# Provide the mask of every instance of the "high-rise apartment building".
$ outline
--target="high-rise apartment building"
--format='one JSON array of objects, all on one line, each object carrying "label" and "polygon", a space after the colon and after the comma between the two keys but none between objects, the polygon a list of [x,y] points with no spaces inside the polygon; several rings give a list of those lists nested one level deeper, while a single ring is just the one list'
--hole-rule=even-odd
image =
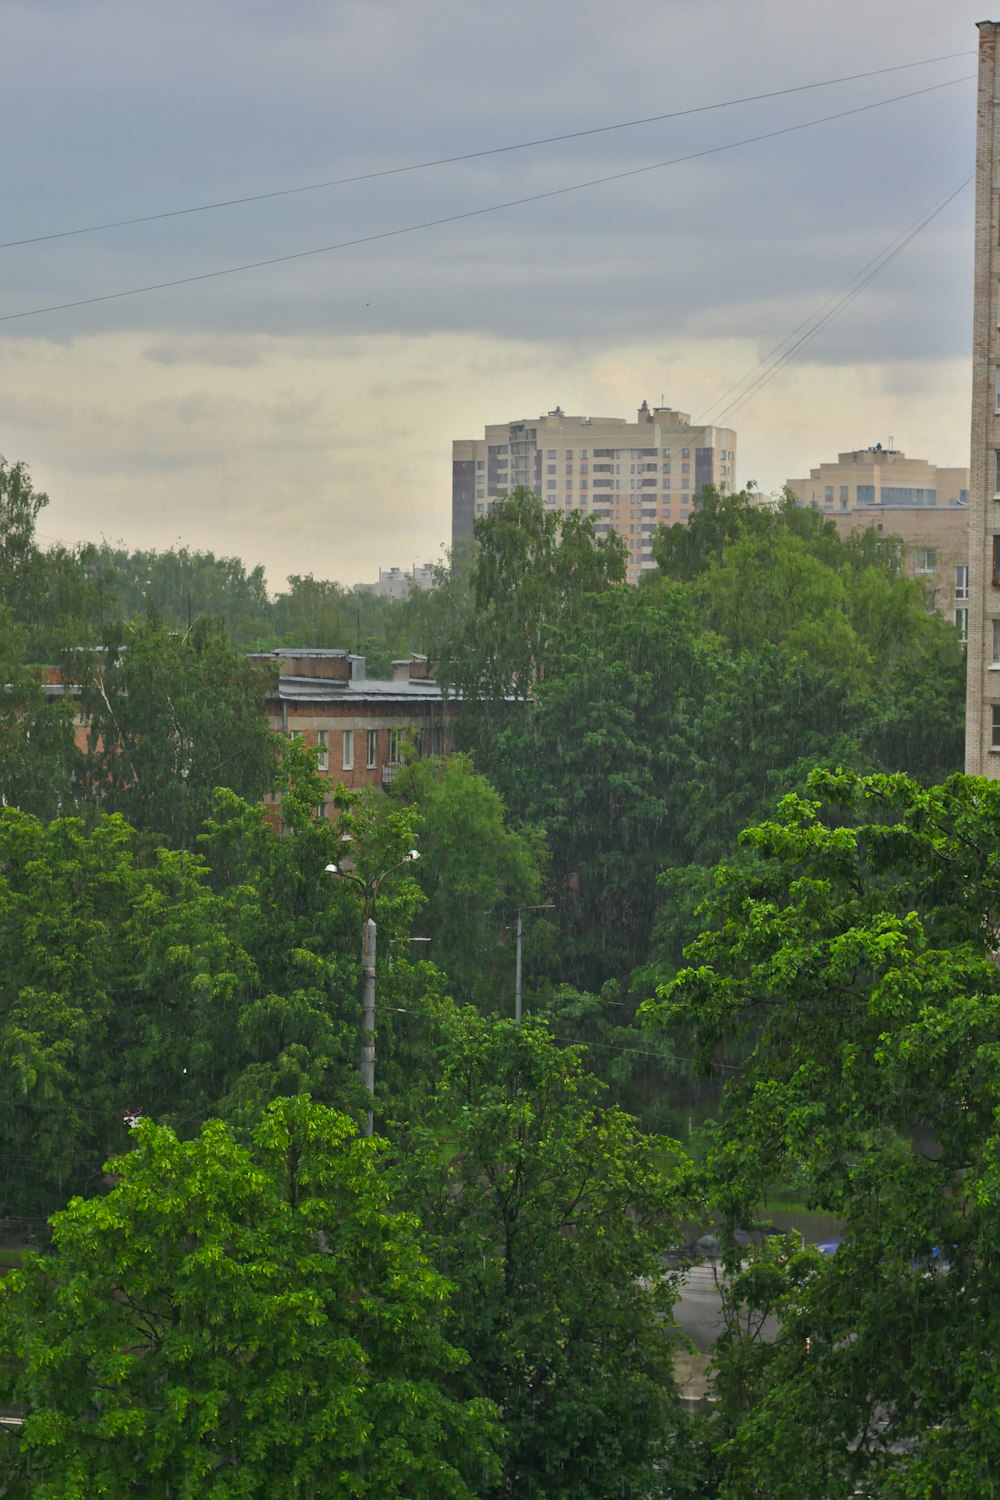
[{"label": "high-rise apartment building", "polygon": [[453,442],[452,543],[472,538],[475,517],[485,515],[498,497],[524,485],[539,495],[547,507],[565,513],[576,509],[594,517],[597,534],[618,532],[629,546],[628,579],[633,582],[653,565],[651,542],[658,525],[686,524],[704,484],[734,489],[736,434],[728,428],[692,426],[688,415],[665,406],[650,408],[644,400],[633,423],[621,418],[567,416],[559,407],[537,418],[486,426],[484,438]]},{"label": "high-rise apartment building", "polygon": [[1000,72],[997,47],[1000,24],[993,22],[979,22],[979,69],[977,110],[971,466],[969,616],[966,734],[966,773],[1000,778]]},{"label": "high-rise apartment building", "polygon": [[837,462],[826,462],[811,470],[808,478],[787,480],[786,485],[803,505],[821,510],[833,520],[842,537],[869,528],[902,541],[904,571],[925,585],[930,603],[967,635],[969,607],[969,508],[970,474],[967,468],[937,466],[891,447],[878,443],[871,447],[839,454]]}]

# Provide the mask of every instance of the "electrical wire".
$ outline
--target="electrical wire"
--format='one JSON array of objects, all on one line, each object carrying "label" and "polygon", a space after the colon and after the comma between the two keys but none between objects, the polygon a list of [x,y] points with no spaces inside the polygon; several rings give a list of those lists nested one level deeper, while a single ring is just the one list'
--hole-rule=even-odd
[{"label": "electrical wire", "polygon": [[221,278],[383,241],[556,198],[719,154],[740,147],[778,138],[820,125],[855,116],[970,81],[976,76],[971,74],[909,92],[713,147],[709,147],[674,158],[485,206],[321,246],[115,292],[107,293],[0,315],[1,323],[133,297]]},{"label": "electrical wire", "polygon": [[[889,245],[870,261],[835,294],[759,362],[755,369],[735,383],[719,401],[723,400],[747,380],[756,375],[748,387],[711,420],[711,425],[724,425],[798,353],[803,349],[891,263],[974,179],[970,173]],[[783,350],[774,364],[767,363]],[[705,421],[708,412],[698,422]],[[795,341],[785,348],[791,338]]]},{"label": "electrical wire", "polygon": [[376,170],[304,185],[267,191],[180,208],[0,242],[0,250],[89,234],[313,192],[441,167],[614,132],[767,100],[975,55],[969,50],[766,92],[601,126],[591,127],[546,137],[395,167]]}]

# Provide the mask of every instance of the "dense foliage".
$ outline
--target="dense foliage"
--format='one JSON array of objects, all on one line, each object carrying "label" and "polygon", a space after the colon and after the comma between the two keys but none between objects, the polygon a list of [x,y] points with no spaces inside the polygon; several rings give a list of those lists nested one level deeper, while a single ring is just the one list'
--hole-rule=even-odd
[{"label": "dense foliage", "polygon": [[[39,495],[23,465],[0,464],[0,1148],[6,1230],[45,1242],[47,1216],[81,1194],[55,1223],[53,1249],[0,1294],[8,1394],[29,1416],[0,1454],[8,1494],[322,1494],[332,1468],[346,1494],[727,1497],[987,1495],[1000,1462],[995,1431],[997,1070],[997,798],[993,785],[959,778],[964,656],[959,638],[902,572],[900,545],[871,533],[844,543],[819,513],[706,491],[688,525],[659,532],[656,575],[627,588],[620,541],[519,491],[476,524],[476,550],[404,603],[364,596],[308,575],[269,600],[261,570],[212,554],[38,547]],[[243,651],[278,644],[360,646],[376,671],[421,648],[461,698],[460,755],[406,761],[388,794],[335,791],[336,823],[315,816],[331,795],[310,751],[265,729],[262,679]],[[727,1246],[712,1417],[688,1421],[673,1390],[675,1284],[661,1253],[712,1214]],[[836,1255],[735,1239],[781,1192],[846,1227]],[[373,912],[378,922],[375,1098],[357,1073],[360,933]],[[524,1025],[511,1025],[517,914],[523,918]],[[352,1136],[373,1103],[382,1152]],[[662,1129],[709,1151],[699,1173]],[[280,830],[261,798],[281,794]]]},{"label": "dense foliage", "polygon": [[777,1184],[796,1181],[807,1203],[843,1221],[843,1240],[825,1260],[813,1252],[752,1260],[731,1289],[732,1303],[780,1315],[780,1328],[770,1341],[748,1335],[760,1322],[736,1318],[718,1356],[721,1405],[718,1494],[725,1497],[792,1496],[979,1497],[989,1494],[1000,1460],[996,1423],[997,1264],[1000,1089],[1000,980],[996,960],[1000,794],[997,784],[957,777],[930,791],[903,777],[815,773],[806,799],[788,797],[776,818],[746,832],[743,859],[720,867],[686,966],[646,1009],[650,1024],[688,1023],[705,1058],[737,1064],[721,1128],[705,1169],[717,1210],[730,1229],[755,1220]]},{"label": "dense foliage", "polygon": [[[928,610],[923,587],[901,576],[899,545],[873,535],[843,543],[827,518],[789,502],[767,511],[742,495],[720,497],[707,490],[687,527],[660,529],[655,548],[660,570],[637,590],[618,583],[609,561],[564,569],[560,588],[552,587],[555,551],[534,545],[556,525],[538,500],[520,493],[476,523],[479,552],[472,571],[472,613],[490,626],[481,638],[468,630],[459,649],[449,637],[441,651],[467,696],[465,733],[479,765],[493,777],[512,815],[545,829],[551,853],[552,888],[564,929],[561,978],[592,988],[627,975],[647,954],[656,901],[655,875],[673,866],[710,865],[732,848],[740,828],[767,813],[778,793],[796,788],[813,764],[914,773],[930,782],[956,770],[960,762],[965,658],[956,629]],[[570,557],[578,557],[575,526]]]},{"label": "dense foliage", "polygon": [[669,1310],[675,1293],[658,1255],[675,1230],[680,1208],[652,1145],[620,1111],[600,1107],[597,1088],[573,1051],[559,1051],[541,1023],[486,1020],[468,1012],[451,1023],[442,1072],[426,1111],[433,1127],[404,1173],[410,1199],[435,1240],[437,1262],[458,1288],[447,1328],[471,1358],[451,1379],[456,1394],[490,1398],[503,1413],[502,1477],[483,1494],[555,1500],[602,1500],[611,1495],[680,1496],[688,1493],[683,1417],[673,1384],[673,1355],[678,1345]]},{"label": "dense foliage", "polygon": [[373,1142],[356,1139],[350,1121],[303,1098],[291,1098],[270,1108],[244,1145],[219,1121],[185,1144],[166,1128],[140,1122],[129,1152],[110,1164],[116,1183],[102,1198],[76,1199],[53,1220],[53,1250],[8,1277],[0,1293],[3,1394],[28,1407],[23,1430],[0,1447],[3,1494],[49,1500],[87,1500],[94,1495],[280,1500],[326,1495],[423,1500],[473,1500],[495,1470],[493,1410],[483,1400],[455,1398],[445,1387],[462,1356],[444,1336],[448,1286],[430,1264],[413,1218],[391,1210]]}]

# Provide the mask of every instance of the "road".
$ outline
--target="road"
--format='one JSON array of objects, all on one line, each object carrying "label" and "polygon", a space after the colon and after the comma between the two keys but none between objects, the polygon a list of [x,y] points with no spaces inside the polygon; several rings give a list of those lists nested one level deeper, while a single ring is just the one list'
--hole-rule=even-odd
[{"label": "road", "polygon": [[[708,1260],[692,1265],[683,1275],[674,1312],[678,1324],[700,1353],[709,1353],[723,1330],[719,1282],[722,1272],[720,1263]],[[776,1319],[767,1319],[761,1332],[764,1338],[773,1337],[778,1325]]]}]

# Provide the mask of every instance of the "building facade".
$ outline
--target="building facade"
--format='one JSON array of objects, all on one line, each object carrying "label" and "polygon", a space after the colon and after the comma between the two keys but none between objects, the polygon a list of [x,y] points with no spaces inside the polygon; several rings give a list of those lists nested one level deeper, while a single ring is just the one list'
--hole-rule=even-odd
[{"label": "building facade", "polygon": [[967,664],[966,773],[1000,778],[1000,112],[1000,69],[998,65],[998,22],[979,22],[979,72],[977,106],[971,446],[971,482],[969,580],[969,635]]},{"label": "building facade", "polygon": [[447,729],[457,710],[456,701],[446,702],[436,681],[428,675],[427,657],[418,655],[394,662],[392,680],[368,679],[363,657],[341,649],[293,648],[255,655],[254,660],[279,663],[278,685],[266,702],[272,730],[300,737],[318,752],[318,769],[329,785],[331,799],[337,784],[353,789],[367,785],[388,787],[409,755],[445,754],[450,747]]},{"label": "building facade", "polygon": [[354,593],[367,593],[379,597],[385,597],[396,600],[403,600],[407,598],[414,587],[430,591],[435,586],[436,580],[436,570],[433,564],[428,563],[423,565],[414,565],[408,572],[396,567],[385,569],[380,568],[378,581],[373,583],[358,583],[353,586]]},{"label": "building facade", "polygon": [[665,406],[650,408],[644,400],[633,423],[626,419],[568,416],[559,407],[537,418],[487,426],[483,438],[453,442],[452,541],[455,546],[471,540],[475,518],[485,515],[499,497],[525,485],[541,497],[546,506],[561,513],[577,510],[594,517],[597,534],[619,533],[628,544],[628,577],[631,582],[653,566],[652,537],[660,524],[685,524],[695,507],[697,495],[706,483],[730,490],[735,489],[736,435],[732,429],[692,426],[688,415]]},{"label": "building facade", "polygon": [[927,585],[929,603],[959,628],[966,639],[969,619],[969,552],[970,472],[966,468],[936,466],[923,459],[909,459],[902,451],[876,444],[872,447],[839,454],[837,462],[824,463],[810,471],[809,478],[788,480],[786,486],[802,504],[820,510],[833,519],[842,537],[871,527],[880,533],[897,537],[902,541],[904,572]]}]

